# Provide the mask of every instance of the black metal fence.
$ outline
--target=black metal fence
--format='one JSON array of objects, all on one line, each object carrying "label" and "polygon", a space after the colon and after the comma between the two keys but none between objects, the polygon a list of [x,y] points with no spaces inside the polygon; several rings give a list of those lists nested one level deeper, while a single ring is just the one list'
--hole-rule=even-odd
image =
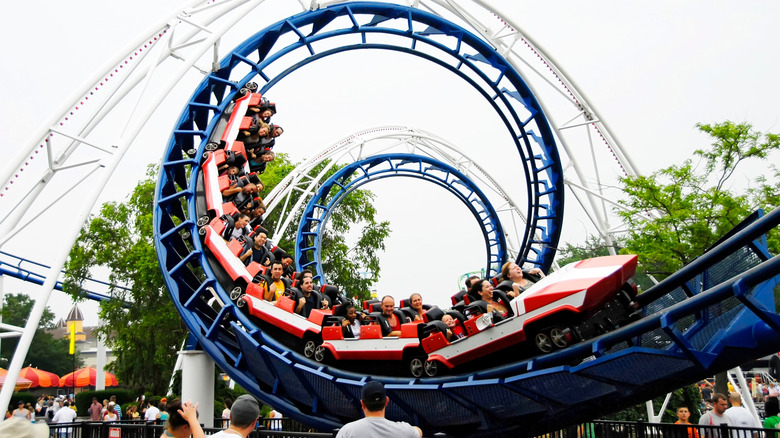
[{"label": "black metal fence", "polygon": [[[779,438],[778,434],[780,430],[756,428],[741,428],[722,426],[681,425],[662,423],[603,421],[594,421],[539,435],[538,438],[688,438],[692,437],[709,438]],[[85,421],[65,424],[50,424],[50,438],[158,438],[163,432],[163,425],[134,421],[125,421],[108,423]],[[333,438],[336,432],[323,432],[313,431],[300,423],[290,419],[262,419],[257,429],[248,436],[252,438]],[[207,435],[220,431],[223,428],[204,428]],[[434,437],[447,438],[447,434],[438,434]],[[272,430],[280,426],[283,430]]]},{"label": "black metal fence", "polygon": [[[163,433],[164,425],[140,421],[133,421],[102,422],[84,421],[79,422],[58,424],[49,424],[50,431],[49,438],[158,438]],[[261,419],[257,429],[248,436],[252,438],[281,437],[296,438],[300,437],[323,438],[332,438],[335,434],[331,432],[325,433],[315,431],[296,421],[288,418],[280,419]],[[212,434],[224,429],[223,422],[215,419],[215,424],[223,427],[203,428],[207,435]]]}]

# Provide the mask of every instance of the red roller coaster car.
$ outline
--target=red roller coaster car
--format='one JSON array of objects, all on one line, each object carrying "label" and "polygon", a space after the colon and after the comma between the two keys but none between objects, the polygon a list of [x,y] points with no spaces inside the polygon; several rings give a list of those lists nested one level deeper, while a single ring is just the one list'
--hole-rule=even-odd
[{"label": "red roller coaster car", "polygon": [[480,313],[478,303],[472,303],[467,309],[468,316],[462,321],[466,336],[451,342],[447,340],[446,327],[436,316],[427,318],[428,322],[421,324],[409,323],[402,326],[401,337],[381,337],[377,325],[362,326],[361,339],[344,339],[339,325],[324,327],[322,332],[323,342],[314,354],[316,360],[402,361],[413,376],[435,376],[441,368],[452,369],[532,339],[538,353],[548,353],[557,348],[564,348],[573,343],[608,331],[629,321],[635,290],[628,282],[635,272],[637,259],[635,254],[594,258],[570,264],[541,280],[510,302],[514,316],[499,320],[491,313]]},{"label": "red roller coaster car", "polygon": [[[568,265],[536,283],[510,302],[511,316],[504,318],[486,311],[486,303],[475,296],[463,312],[447,311],[461,327],[465,336],[448,341],[447,326],[440,320],[444,313],[436,307],[425,312],[424,321],[402,324],[400,336],[383,337],[379,325],[371,322],[383,317],[379,312],[370,313],[358,339],[345,339],[341,327],[343,317],[334,315],[330,309],[313,310],[307,319],[293,312],[294,301],[285,296],[273,303],[264,300],[266,284],[263,277],[266,269],[255,262],[246,266],[237,259],[246,244],[236,239],[225,240],[224,232],[237,210],[232,202],[223,202],[221,191],[226,187],[218,169],[226,164],[226,156],[242,158],[245,172],[250,178],[243,143],[234,139],[252,120],[245,116],[248,108],[261,102],[261,95],[247,91],[226,110],[206,147],[201,167],[199,218],[200,235],[220,282],[239,307],[245,307],[261,329],[273,334],[280,341],[318,361],[331,361],[347,368],[353,367],[368,373],[411,373],[414,377],[435,376],[441,370],[479,364],[481,359],[490,365],[495,357],[520,344],[533,346],[537,353],[546,353],[611,330],[630,320],[635,289],[627,283],[636,270],[636,256],[629,255],[592,258]],[[347,302],[331,294],[329,302]]]}]

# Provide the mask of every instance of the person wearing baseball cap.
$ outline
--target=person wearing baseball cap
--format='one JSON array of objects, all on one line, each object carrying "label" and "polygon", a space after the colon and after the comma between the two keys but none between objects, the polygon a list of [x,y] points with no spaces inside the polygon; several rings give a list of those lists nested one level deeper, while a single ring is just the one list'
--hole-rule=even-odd
[{"label": "person wearing baseball cap", "polygon": [[365,418],[344,425],[339,431],[336,438],[368,437],[375,438],[418,438],[422,437],[422,430],[405,422],[396,422],[385,419],[385,410],[389,401],[383,383],[376,381],[370,381],[363,386],[361,392],[361,405]]},{"label": "person wearing baseball cap", "polygon": [[245,394],[238,397],[233,403],[230,410],[230,426],[226,429],[210,436],[213,438],[235,438],[238,436],[245,438],[255,429],[260,413],[260,406],[256,399],[250,395]]}]

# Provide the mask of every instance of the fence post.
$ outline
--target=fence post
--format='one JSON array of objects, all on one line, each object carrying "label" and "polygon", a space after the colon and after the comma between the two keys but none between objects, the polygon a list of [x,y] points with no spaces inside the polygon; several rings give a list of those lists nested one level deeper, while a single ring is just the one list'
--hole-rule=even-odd
[{"label": "fence post", "polygon": [[646,430],[645,423],[640,420],[639,419],[636,423],[636,437],[639,438],[645,438]]}]

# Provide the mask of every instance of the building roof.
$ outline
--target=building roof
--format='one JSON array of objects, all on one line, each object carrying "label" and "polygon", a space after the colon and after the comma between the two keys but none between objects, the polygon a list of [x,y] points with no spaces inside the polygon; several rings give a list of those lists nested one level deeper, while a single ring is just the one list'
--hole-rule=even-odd
[{"label": "building roof", "polygon": [[84,319],[83,315],[81,311],[75,303],[72,309],[71,309],[66,318],[66,321],[83,321]]}]

